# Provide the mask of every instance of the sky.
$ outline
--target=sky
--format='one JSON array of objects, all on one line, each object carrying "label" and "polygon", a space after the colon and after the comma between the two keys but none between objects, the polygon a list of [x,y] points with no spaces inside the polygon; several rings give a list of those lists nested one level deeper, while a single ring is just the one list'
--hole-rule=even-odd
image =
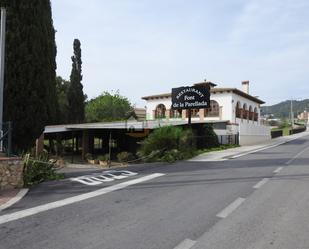
[{"label": "sky", "polygon": [[140,97],[149,95],[170,92],[173,87],[187,86],[206,79],[215,83],[220,87],[234,87],[241,88],[241,81],[250,80],[250,94],[261,98],[269,105],[292,98],[297,100],[309,98],[309,0],[140,0],[51,0],[57,47],[57,74],[69,80],[71,68],[71,58],[73,51],[73,39],[78,38],[82,45],[83,79],[84,91],[90,100],[105,91],[119,91],[138,107],[144,107],[145,103]]}]

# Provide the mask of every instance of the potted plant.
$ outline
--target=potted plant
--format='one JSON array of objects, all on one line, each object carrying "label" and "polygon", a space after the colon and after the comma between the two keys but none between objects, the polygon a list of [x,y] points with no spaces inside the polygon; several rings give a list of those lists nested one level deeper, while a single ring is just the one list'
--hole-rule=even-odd
[{"label": "potted plant", "polygon": [[88,162],[88,163],[93,164],[98,164],[98,160],[94,158],[92,154],[88,153],[85,155],[85,157]]},{"label": "potted plant", "polygon": [[102,155],[98,157],[99,163],[101,166],[107,166],[108,164],[109,155],[107,154],[103,155]]}]

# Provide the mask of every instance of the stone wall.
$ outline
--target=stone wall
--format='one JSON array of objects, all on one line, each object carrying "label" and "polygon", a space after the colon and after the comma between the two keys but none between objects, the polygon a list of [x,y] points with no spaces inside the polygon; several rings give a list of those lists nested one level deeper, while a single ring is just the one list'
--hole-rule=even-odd
[{"label": "stone wall", "polygon": [[22,161],[18,158],[0,158],[0,190],[4,189],[8,189],[19,188],[23,187],[23,165]]}]

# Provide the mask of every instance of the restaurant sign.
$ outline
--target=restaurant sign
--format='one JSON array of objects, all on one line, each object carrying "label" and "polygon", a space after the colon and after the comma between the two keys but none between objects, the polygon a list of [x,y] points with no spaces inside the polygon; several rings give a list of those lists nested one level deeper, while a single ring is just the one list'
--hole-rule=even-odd
[{"label": "restaurant sign", "polygon": [[194,109],[209,108],[210,106],[210,88],[206,86],[192,86],[190,87],[186,87],[172,88],[172,109]]}]

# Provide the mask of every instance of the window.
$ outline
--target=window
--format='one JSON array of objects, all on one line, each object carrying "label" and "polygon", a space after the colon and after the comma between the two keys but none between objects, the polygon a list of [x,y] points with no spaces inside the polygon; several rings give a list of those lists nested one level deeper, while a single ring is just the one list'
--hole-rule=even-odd
[{"label": "window", "polygon": [[242,118],[242,114],[241,103],[238,101],[236,105],[236,117],[238,118]]},{"label": "window", "polygon": [[[191,109],[191,117],[194,118],[198,118],[199,116],[199,109]],[[186,116],[188,119],[189,110],[186,110]]]},{"label": "window", "polygon": [[220,112],[220,108],[218,102],[213,100],[211,100],[210,103],[210,108],[206,108],[205,111],[205,117],[219,117]]},{"label": "window", "polygon": [[161,104],[160,104],[156,107],[155,114],[155,118],[158,119],[165,118],[166,109],[165,105]]},{"label": "window", "polygon": [[249,120],[254,120],[254,115],[252,107],[253,106],[249,106]]},{"label": "window", "polygon": [[247,104],[245,104],[243,105],[242,116],[243,119],[248,119],[249,115],[248,116]]},{"label": "window", "polygon": [[181,118],[182,116],[182,110],[171,110],[170,113],[170,117],[173,118]]},{"label": "window", "polygon": [[258,121],[259,116],[258,113],[258,109],[256,108],[254,108],[254,121]]}]

